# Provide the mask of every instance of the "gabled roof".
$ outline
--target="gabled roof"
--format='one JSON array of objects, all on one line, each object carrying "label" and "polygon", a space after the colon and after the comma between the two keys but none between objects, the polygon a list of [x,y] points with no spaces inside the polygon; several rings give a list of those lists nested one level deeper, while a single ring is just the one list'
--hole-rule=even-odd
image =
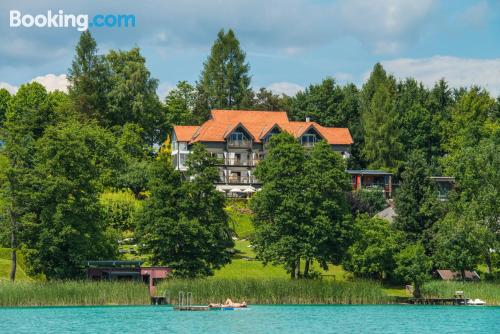
[{"label": "gabled roof", "polygon": [[252,139],[256,139],[255,138],[249,130],[240,122],[238,123],[232,127],[231,127],[224,135],[225,140],[230,134],[238,128],[240,127],[244,129],[250,136]]},{"label": "gabled roof", "polygon": [[186,141],[186,142],[190,141],[193,137],[199,126],[174,126],[174,128],[173,129],[177,139],[177,141]]},{"label": "gabled roof", "polygon": [[274,124],[267,126],[263,128],[259,137],[259,139],[264,139],[265,136],[275,128],[279,128],[281,132],[282,131],[283,131],[279,125],[277,124],[279,123],[274,123]]},{"label": "gabled roof", "polygon": [[324,127],[314,122],[290,122],[285,111],[259,111],[237,110],[212,110],[210,119],[198,127],[194,126],[189,129],[174,127],[177,137],[180,138],[178,132],[182,132],[187,135],[191,132],[191,136],[190,143],[199,142],[224,142],[226,137],[239,126],[243,127],[253,139],[255,142],[260,143],[262,138],[273,128],[277,126],[282,130],[288,132],[297,138],[307,131],[312,127],[316,130],[319,135],[332,145],[351,145],[353,142],[348,128],[332,128]]},{"label": "gabled roof", "polygon": [[[448,280],[461,279],[461,273],[446,269],[439,269],[435,271],[439,277],[444,280]],[[480,279],[479,275],[474,271],[471,271],[465,270],[465,279],[470,280],[476,280]]]}]

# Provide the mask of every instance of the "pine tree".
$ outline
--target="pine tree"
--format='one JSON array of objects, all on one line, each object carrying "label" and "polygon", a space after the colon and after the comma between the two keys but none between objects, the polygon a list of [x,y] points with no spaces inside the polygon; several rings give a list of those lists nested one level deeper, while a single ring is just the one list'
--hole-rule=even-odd
[{"label": "pine tree", "polygon": [[[198,83],[198,89],[201,100],[206,103],[206,107],[205,111],[211,109],[236,109],[251,105],[250,97],[251,97],[249,85],[251,80],[248,74],[250,68],[249,64],[245,62],[245,54],[240,47],[240,43],[231,29],[226,32],[223,30],[219,31],[217,38],[212,47],[210,55],[206,61]],[[208,115],[200,115],[205,117]]]},{"label": "pine tree", "polygon": [[369,79],[363,87],[360,100],[361,106],[361,119],[364,136],[364,146],[362,150],[363,157],[371,168],[383,168],[389,170],[395,170],[399,165],[402,154],[402,146],[399,140],[399,132],[397,115],[394,108],[395,86],[395,81],[393,77],[387,75],[381,64],[377,63],[374,68]]},{"label": "pine tree", "polygon": [[96,119],[103,123],[107,112],[107,95],[109,91],[109,67],[103,56],[97,54],[97,44],[88,29],[82,33],[76,48],[76,53],[71,67],[68,71],[69,93],[74,103],[74,107],[83,119]]}]

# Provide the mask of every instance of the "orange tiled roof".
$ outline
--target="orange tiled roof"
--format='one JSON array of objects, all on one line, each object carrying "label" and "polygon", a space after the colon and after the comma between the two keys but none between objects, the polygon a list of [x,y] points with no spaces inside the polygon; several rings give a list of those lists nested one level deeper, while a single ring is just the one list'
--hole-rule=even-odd
[{"label": "orange tiled roof", "polygon": [[299,122],[289,121],[287,114],[283,111],[278,111],[274,112],[266,111],[230,110],[212,110],[211,114],[212,118],[204,123],[200,126],[174,126],[174,131],[179,141],[200,142],[224,142],[227,135],[239,125],[243,126],[249,133],[253,137],[255,142],[259,143],[264,136],[276,125],[283,130],[288,132],[297,138],[312,127],[330,144],[343,145],[349,145],[353,143],[349,130],[346,128],[334,128],[324,127],[314,122]]},{"label": "orange tiled roof", "polygon": [[177,141],[190,141],[195,133],[199,127],[200,126],[174,126],[174,129],[173,129],[177,139]]}]

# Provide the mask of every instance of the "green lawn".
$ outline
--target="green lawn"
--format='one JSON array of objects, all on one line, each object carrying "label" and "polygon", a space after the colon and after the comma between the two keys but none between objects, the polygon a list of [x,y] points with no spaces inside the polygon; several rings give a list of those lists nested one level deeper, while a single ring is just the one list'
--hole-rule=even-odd
[{"label": "green lawn", "polygon": [[[245,279],[276,278],[290,277],[281,266],[274,266],[270,264],[264,266],[261,261],[255,260],[255,253],[249,240],[235,240],[235,248],[238,252],[233,257],[232,262],[219,270],[216,271],[214,277],[217,278],[241,278]],[[332,279],[340,281],[345,281],[345,271],[339,266],[329,265],[327,272],[321,269],[318,264],[313,264],[312,269],[319,271],[323,276],[324,279]]]},{"label": "green lawn", "polygon": [[233,228],[238,238],[246,238],[250,237],[254,230],[252,225],[251,218],[251,214],[232,212],[228,212],[230,220],[230,227]]}]

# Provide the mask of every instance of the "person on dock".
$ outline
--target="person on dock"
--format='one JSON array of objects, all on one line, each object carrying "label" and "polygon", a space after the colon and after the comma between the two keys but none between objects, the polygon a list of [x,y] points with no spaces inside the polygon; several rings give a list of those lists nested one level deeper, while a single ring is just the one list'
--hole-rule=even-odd
[{"label": "person on dock", "polygon": [[219,308],[223,307],[240,308],[245,308],[247,307],[247,303],[244,301],[241,303],[237,303],[228,298],[225,302],[224,304],[215,303],[211,303],[207,306],[210,308]]},{"label": "person on dock", "polygon": [[245,301],[241,302],[243,303],[238,303],[234,302],[230,299],[228,298],[224,304],[224,307],[242,308],[248,307]]}]

